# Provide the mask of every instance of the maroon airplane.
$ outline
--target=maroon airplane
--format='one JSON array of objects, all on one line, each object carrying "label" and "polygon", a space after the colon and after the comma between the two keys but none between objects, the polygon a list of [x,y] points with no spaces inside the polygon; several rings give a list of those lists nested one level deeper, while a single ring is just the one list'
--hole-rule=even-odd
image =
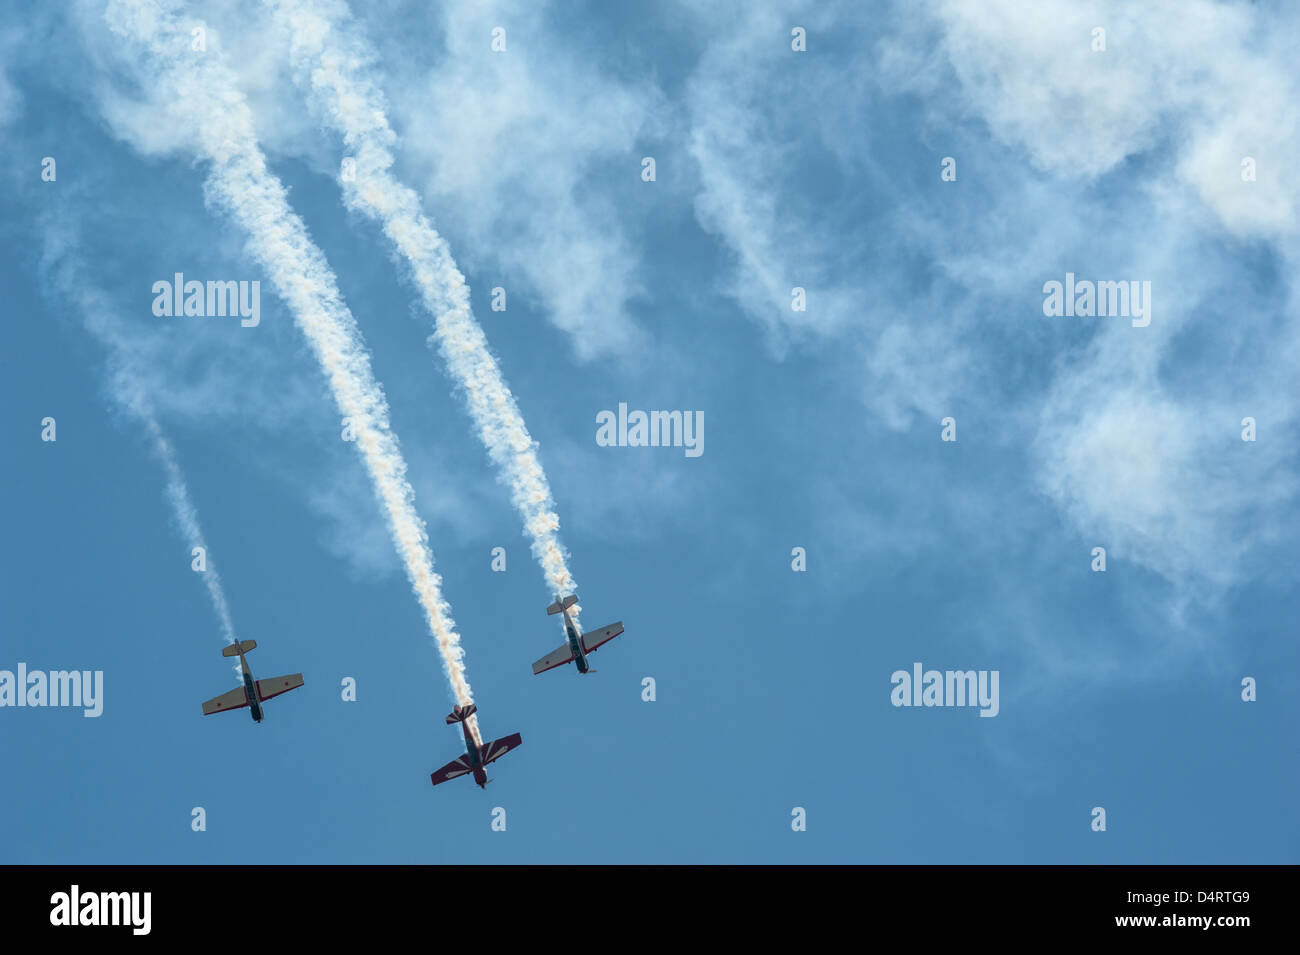
[{"label": "maroon airplane", "polygon": [[431,774],[432,785],[436,785],[469,773],[473,774],[475,782],[483,789],[489,781],[483,767],[521,744],[521,737],[518,733],[478,746],[473,741],[467,718],[477,712],[476,704],[471,703],[463,708],[459,705],[454,706],[452,713],[446,717],[446,724],[461,723],[466,745],[466,754],[450,762]]}]

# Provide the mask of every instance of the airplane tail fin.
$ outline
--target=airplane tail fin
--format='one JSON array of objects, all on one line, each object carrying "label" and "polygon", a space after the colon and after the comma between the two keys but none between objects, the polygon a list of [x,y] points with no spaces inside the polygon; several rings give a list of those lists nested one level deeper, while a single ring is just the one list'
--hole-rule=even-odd
[{"label": "airplane tail fin", "polygon": [[247,640],[239,642],[237,645],[234,644],[224,647],[221,654],[226,657],[233,657],[238,655],[241,650],[246,653],[256,648],[257,644],[255,640]]},{"label": "airplane tail fin", "polygon": [[548,615],[560,613],[577,603],[578,599],[577,595],[568,595],[547,608]]},{"label": "airplane tail fin", "polygon": [[446,718],[446,723],[450,725],[455,723],[462,722],[468,717],[476,713],[477,709],[477,705],[472,703],[464,707],[458,705],[454,707],[452,712]]}]

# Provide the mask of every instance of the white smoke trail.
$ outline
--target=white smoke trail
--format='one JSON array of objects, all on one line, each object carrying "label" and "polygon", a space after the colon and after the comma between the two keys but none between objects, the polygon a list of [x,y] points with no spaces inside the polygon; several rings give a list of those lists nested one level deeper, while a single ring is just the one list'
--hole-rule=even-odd
[{"label": "white smoke trail", "polygon": [[[205,538],[183,474],[178,464],[174,450],[149,407],[138,399],[126,399],[122,402],[142,421],[152,440],[154,454],[163,466],[167,476],[166,494],[182,534],[191,548],[201,547],[204,555],[204,568],[201,574],[226,644],[235,644],[237,639],[223,585]],[[237,660],[231,665],[238,681],[242,681],[242,668]]]},{"label": "white smoke trail", "polygon": [[[463,652],[435,570],[425,528],[416,510],[400,447],[389,425],[387,401],[373,374],[355,319],[343,301],[329,265],[288,203],[283,185],[269,170],[255,136],[252,113],[232,74],[215,52],[191,49],[193,30],[209,31],[200,20],[178,16],[154,3],[112,0],[105,15],[114,32],[139,41],[158,74],[159,91],[165,93],[167,116],[190,131],[199,154],[209,165],[205,189],[208,199],[223,208],[247,233],[249,250],[267,271],[279,296],[289,307],[324,370],[341,413],[351,418],[357,443],[388,518],[393,539],[436,642],[457,701],[464,706],[473,701],[464,670]],[[471,734],[481,744],[476,720],[471,718]]]},{"label": "white smoke trail", "polygon": [[345,23],[350,17],[346,4],[267,0],[290,33],[292,62],[300,83],[309,89],[313,107],[343,136],[355,162],[355,175],[341,178],[346,206],[379,222],[399,253],[408,261],[425,306],[436,321],[431,343],[435,343],[456,381],[463,387],[470,413],[491,459],[501,471],[551,591],[561,596],[577,591],[558,532],[559,523],[548,481],[519,409],[470,307],[469,289],[445,242],[421,209],[419,196],[388,173],[395,160],[391,149],[397,139],[385,115],[385,99],[378,85],[368,75],[372,55],[362,40],[345,32]]},{"label": "white smoke trail", "polygon": [[[150,403],[143,393],[140,375],[133,370],[131,352],[101,292],[86,282],[83,269],[71,251],[75,246],[75,239],[67,217],[50,212],[41,217],[39,230],[43,243],[41,265],[60,294],[74,302],[82,316],[84,326],[107,351],[110,370],[110,391],[116,404],[140,422],[149,434],[153,451],[167,474],[166,495],[181,534],[190,548],[202,547],[205,562],[202,576],[223,637],[228,645],[237,641],[226,595],[173,447],[163,432]],[[235,662],[233,669],[239,681],[242,668]]]},{"label": "white smoke trail", "polygon": [[167,495],[183,534],[192,547],[203,548],[205,568],[202,574],[213,608],[217,615],[223,636],[229,645],[237,641],[230,612],[220,577],[212,560],[198,518],[197,511],[190,497],[187,484],[176,459],[174,450],[153,415],[145,411],[142,419],[153,440],[155,453],[163,465],[167,475]]}]

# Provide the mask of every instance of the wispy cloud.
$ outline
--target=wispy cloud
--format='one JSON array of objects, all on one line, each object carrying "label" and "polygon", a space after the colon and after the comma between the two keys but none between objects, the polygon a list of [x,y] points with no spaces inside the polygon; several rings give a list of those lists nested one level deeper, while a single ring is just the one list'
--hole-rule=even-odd
[{"label": "wispy cloud", "polygon": [[[1269,523],[1294,515],[1293,457],[1273,433],[1266,444],[1240,442],[1240,420],[1254,413],[1279,429],[1295,419],[1294,402],[1271,387],[1296,369],[1296,323],[1273,317],[1290,314],[1300,183],[1283,172],[1300,139],[1297,78],[1289,63],[1300,22],[1259,8],[1205,3],[1105,4],[1084,9],[1068,3],[1009,2],[982,6],[937,2],[885,8],[868,23],[848,4],[818,9],[815,20],[763,5],[732,29],[727,8],[698,12],[710,41],[687,84],[692,154],[700,166],[699,221],[734,252],[729,292],[770,337],[776,351],[828,341],[861,351],[864,403],[890,427],[931,426],[957,404],[999,427],[1006,447],[1030,446],[1028,487],[1048,495],[1084,540],[1107,539],[1123,556],[1162,575],[1185,599],[1214,599],[1268,555]],[[1069,270],[1100,278],[1152,280],[1159,314],[1151,328],[1042,318],[1041,283]],[[1287,262],[1280,288],[1259,288],[1260,259]],[[1206,349],[1243,358],[1205,379]],[[872,45],[876,70],[850,72],[860,41]],[[1234,308],[1233,286],[1258,316],[1247,326]],[[957,158],[958,182],[940,183],[940,159]],[[793,285],[808,287],[807,313],[789,307]],[[790,50],[790,29],[808,29],[808,53]],[[1106,29],[1107,51],[1092,52],[1093,27]],[[1255,159],[1258,180],[1243,182],[1242,158]],[[829,119],[873,115],[872,128]],[[825,173],[817,185],[806,182],[810,166]]]},{"label": "wispy cloud", "polygon": [[[417,68],[398,68],[404,57],[389,56],[393,120],[403,137],[403,161],[422,178],[415,185],[447,223],[455,223],[453,240],[476,273],[500,274],[502,287],[535,307],[570,336],[572,351],[579,359],[634,353],[646,335],[629,312],[629,302],[643,295],[635,226],[620,210],[616,182],[640,183],[639,137],[658,128],[662,96],[653,82],[614,75],[554,30],[546,3],[457,1],[436,6],[434,29],[442,28],[443,48],[420,56]],[[506,29],[506,53],[491,52],[492,29]]]}]

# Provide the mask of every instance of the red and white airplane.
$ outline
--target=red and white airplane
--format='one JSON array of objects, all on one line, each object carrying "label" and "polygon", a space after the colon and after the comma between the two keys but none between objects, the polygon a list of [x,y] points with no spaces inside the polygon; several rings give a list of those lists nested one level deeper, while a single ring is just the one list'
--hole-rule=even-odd
[{"label": "red and white airplane", "polygon": [[586,656],[605,643],[624,632],[622,621],[583,633],[579,632],[568,611],[578,600],[577,595],[568,595],[547,608],[548,615],[563,613],[567,640],[563,645],[531,665],[535,675],[575,660],[579,674],[595,673],[589,667]]},{"label": "red and white airplane", "polygon": [[472,703],[462,708],[459,704],[454,707],[452,713],[446,717],[446,724],[461,723],[466,745],[466,754],[450,762],[431,774],[432,785],[436,785],[472,772],[476,783],[482,788],[489,782],[484,767],[509,751],[521,745],[521,736],[517,733],[479,746],[475,745],[466,719],[477,712],[477,705]]}]

